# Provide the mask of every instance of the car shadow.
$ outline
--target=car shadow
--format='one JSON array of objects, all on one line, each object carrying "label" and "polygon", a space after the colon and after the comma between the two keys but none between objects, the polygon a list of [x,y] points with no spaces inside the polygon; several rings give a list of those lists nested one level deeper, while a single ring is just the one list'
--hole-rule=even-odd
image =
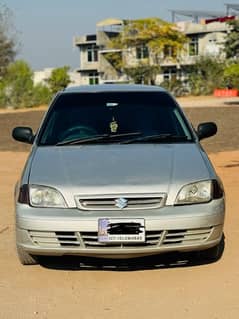
[{"label": "car shadow", "polygon": [[233,161],[233,163],[222,166],[220,167],[229,168],[239,167],[239,161]]},{"label": "car shadow", "polygon": [[238,106],[239,105],[239,101],[227,101],[223,103],[224,105],[233,106]]},{"label": "car shadow", "polygon": [[187,267],[192,267],[201,265],[205,265],[216,262],[222,257],[223,251],[222,251],[219,257],[213,260],[202,258],[199,253],[194,252],[192,253],[170,253],[131,259],[104,259],[85,257],[68,256],[56,257],[46,257],[46,256],[39,258],[39,264],[45,268],[66,271],[112,271],[137,271],[148,270],[165,269]]}]

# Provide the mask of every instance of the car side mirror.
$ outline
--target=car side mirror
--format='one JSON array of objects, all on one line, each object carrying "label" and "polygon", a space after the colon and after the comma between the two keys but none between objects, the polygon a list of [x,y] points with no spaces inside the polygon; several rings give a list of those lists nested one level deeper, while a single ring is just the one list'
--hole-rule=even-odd
[{"label": "car side mirror", "polygon": [[29,127],[15,127],[12,132],[12,137],[16,140],[24,143],[33,144],[34,139],[34,135],[32,129]]},{"label": "car side mirror", "polygon": [[216,134],[217,132],[217,125],[213,122],[204,122],[206,123],[201,123],[199,124],[197,129],[197,133],[199,140],[210,137]]}]

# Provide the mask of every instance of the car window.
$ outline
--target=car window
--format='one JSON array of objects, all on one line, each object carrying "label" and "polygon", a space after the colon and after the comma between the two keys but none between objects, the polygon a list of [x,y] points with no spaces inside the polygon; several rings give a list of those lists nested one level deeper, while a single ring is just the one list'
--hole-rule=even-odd
[{"label": "car window", "polygon": [[177,136],[187,136],[189,140],[193,138],[181,111],[169,94],[162,92],[109,92],[105,93],[63,93],[57,98],[46,117],[39,135],[39,145],[54,145],[68,139],[81,138],[86,138],[105,134],[109,135],[116,134],[122,134],[138,132],[143,136],[148,136],[162,134],[171,134]]}]

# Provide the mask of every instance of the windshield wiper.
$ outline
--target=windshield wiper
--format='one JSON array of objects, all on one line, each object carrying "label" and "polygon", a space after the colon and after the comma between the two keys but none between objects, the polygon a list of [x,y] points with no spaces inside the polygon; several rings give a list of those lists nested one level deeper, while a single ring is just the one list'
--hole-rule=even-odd
[{"label": "windshield wiper", "polygon": [[57,146],[72,145],[88,143],[101,142],[109,142],[112,140],[123,137],[134,136],[142,135],[142,133],[140,132],[129,132],[131,133],[113,134],[108,134],[96,135],[91,137],[85,138],[80,138],[59,142],[55,145]]},{"label": "windshield wiper", "polygon": [[164,142],[171,142],[178,141],[176,142],[183,141],[191,141],[186,135],[178,136],[179,135],[169,134],[160,134],[156,135],[144,136],[132,139],[126,140],[121,142],[121,144],[125,144],[145,142],[159,142],[157,141]]}]

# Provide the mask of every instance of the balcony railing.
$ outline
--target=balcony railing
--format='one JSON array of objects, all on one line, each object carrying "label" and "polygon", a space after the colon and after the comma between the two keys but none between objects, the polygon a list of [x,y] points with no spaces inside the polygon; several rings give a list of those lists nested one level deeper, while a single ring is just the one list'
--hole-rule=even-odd
[{"label": "balcony railing", "polygon": [[75,45],[79,46],[79,45],[96,44],[96,35],[88,35],[84,36],[80,36],[74,37],[74,41],[73,39]]}]

